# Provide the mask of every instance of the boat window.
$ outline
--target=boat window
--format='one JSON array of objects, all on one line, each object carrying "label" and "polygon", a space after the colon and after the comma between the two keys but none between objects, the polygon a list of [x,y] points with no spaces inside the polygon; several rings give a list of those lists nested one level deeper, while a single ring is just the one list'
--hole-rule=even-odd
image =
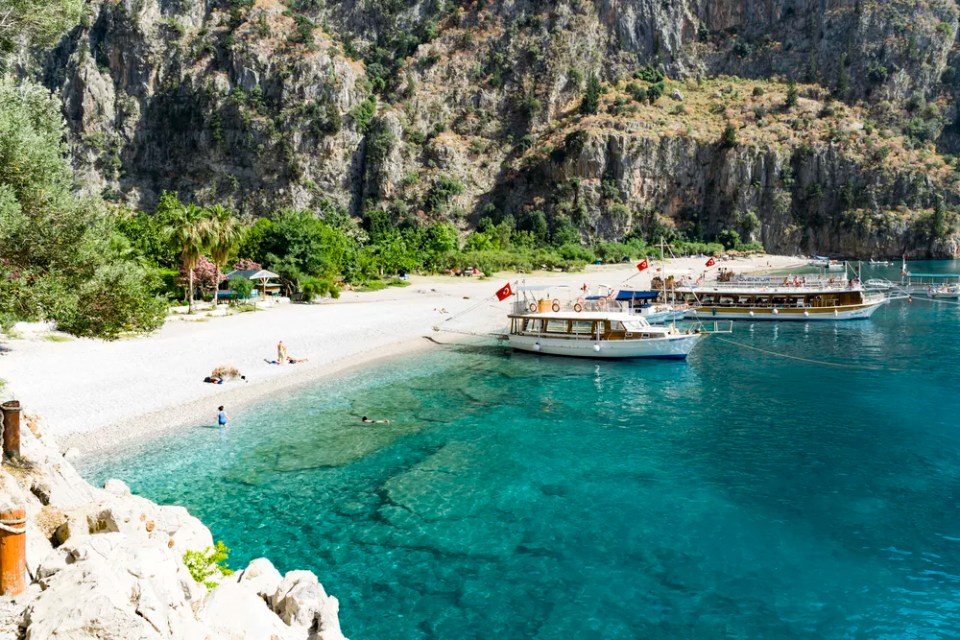
[{"label": "boat window", "polygon": [[565,333],[568,331],[568,320],[551,319],[546,322],[546,332]]},{"label": "boat window", "polygon": [[542,332],[542,321],[539,319],[527,319],[526,331],[535,332]]},{"label": "boat window", "polygon": [[629,320],[622,323],[625,330],[631,332],[637,332],[642,331],[649,326],[647,323],[641,321],[635,320]]},{"label": "boat window", "polygon": [[594,332],[594,325],[592,321],[586,320],[576,320],[572,322],[572,327],[571,329],[572,333],[585,334],[589,334]]}]

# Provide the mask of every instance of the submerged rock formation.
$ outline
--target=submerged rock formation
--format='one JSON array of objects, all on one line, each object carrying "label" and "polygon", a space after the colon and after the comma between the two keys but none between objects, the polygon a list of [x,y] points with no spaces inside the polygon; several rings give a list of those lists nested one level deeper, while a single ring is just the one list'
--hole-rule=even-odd
[{"label": "submerged rock formation", "polygon": [[[570,227],[581,240],[615,240],[657,224],[709,241],[726,229],[760,241],[769,251],[880,255],[957,255],[958,172],[952,152],[960,148],[956,114],[957,5],[939,0],[874,2],[862,0],[724,0],[484,1],[467,4],[445,1],[400,3],[317,0],[210,0],[199,4],[164,0],[95,0],[84,22],[43,59],[43,79],[63,100],[76,165],[89,188],[148,209],[165,188],[202,203],[222,202],[259,215],[282,206],[387,210],[396,222],[448,219],[466,229],[484,216],[496,221],[511,215],[519,227],[536,232],[541,216],[551,233]],[[602,93],[596,115],[581,114],[590,75],[599,76]]]},{"label": "submerged rock formation", "polygon": [[194,579],[184,562],[186,552],[204,552],[214,545],[210,531],[182,507],[160,506],[136,496],[120,480],[108,480],[102,490],[88,485],[37,428],[32,420],[22,435],[22,460],[0,466],[0,503],[22,505],[27,509],[27,567],[31,584],[5,611],[7,628],[0,627],[0,637],[59,640],[99,638],[110,640],[344,640],[339,624],[337,598],[327,595],[314,573],[294,570],[282,576],[267,559],[254,559],[246,568],[224,577],[214,572],[204,585]]}]

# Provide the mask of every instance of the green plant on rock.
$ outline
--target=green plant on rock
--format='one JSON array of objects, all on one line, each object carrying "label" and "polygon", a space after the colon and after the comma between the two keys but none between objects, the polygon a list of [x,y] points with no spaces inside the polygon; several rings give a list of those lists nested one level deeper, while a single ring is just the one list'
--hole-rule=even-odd
[{"label": "green plant on rock", "polygon": [[786,97],[785,102],[785,108],[789,109],[797,105],[799,95],[797,87],[795,82],[791,80],[788,85]]},{"label": "green plant on rock", "polygon": [[202,584],[209,589],[215,588],[219,582],[209,579],[214,576],[223,577],[231,575],[233,571],[228,566],[226,561],[229,556],[230,550],[222,541],[217,541],[213,547],[208,547],[202,551],[189,550],[184,553],[183,561],[192,578],[198,583]]}]

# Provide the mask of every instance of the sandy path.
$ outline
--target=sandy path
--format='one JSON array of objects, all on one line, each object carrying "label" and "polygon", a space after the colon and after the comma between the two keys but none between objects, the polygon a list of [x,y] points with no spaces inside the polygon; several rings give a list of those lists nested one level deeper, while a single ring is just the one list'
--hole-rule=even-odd
[{"label": "sandy path", "polygon": [[[455,333],[433,333],[433,326],[480,333],[500,331],[504,326],[508,302],[497,304],[492,295],[505,282],[518,276],[501,276],[487,280],[442,277],[415,278],[410,286],[369,293],[345,293],[340,300],[313,305],[278,304],[275,308],[200,321],[170,320],[157,334],[109,342],[81,338],[58,343],[41,336],[3,341],[0,356],[0,377],[8,381],[8,393],[21,400],[26,412],[42,416],[49,430],[63,445],[90,451],[149,436],[159,430],[183,424],[195,424],[211,420],[219,403],[232,409],[355,366],[392,366],[389,356],[433,345],[425,336],[447,343],[469,338]],[[616,285],[629,277],[631,287],[646,287],[657,266],[640,276],[632,264],[588,268],[587,273],[522,276],[527,284]],[[718,264],[738,272],[800,264],[795,258],[767,256]],[[236,365],[250,381],[210,385],[201,381],[217,365]],[[309,358],[307,363],[279,366],[264,362],[276,357],[276,343],[282,338],[292,356]],[[703,269],[703,258],[672,260],[665,272],[699,274]],[[450,317],[487,299],[471,312],[444,323]]]}]

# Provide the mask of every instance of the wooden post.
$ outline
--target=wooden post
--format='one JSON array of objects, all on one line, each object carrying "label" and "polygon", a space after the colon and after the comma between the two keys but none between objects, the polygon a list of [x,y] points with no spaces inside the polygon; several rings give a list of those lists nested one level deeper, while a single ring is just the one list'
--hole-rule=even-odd
[{"label": "wooden post", "polygon": [[25,508],[5,506],[0,509],[0,596],[18,596],[25,590],[26,566],[26,517]]},{"label": "wooden post", "polygon": [[0,411],[3,417],[3,456],[7,459],[20,456],[20,415],[21,409],[19,401],[14,400],[5,402],[0,406]]}]

